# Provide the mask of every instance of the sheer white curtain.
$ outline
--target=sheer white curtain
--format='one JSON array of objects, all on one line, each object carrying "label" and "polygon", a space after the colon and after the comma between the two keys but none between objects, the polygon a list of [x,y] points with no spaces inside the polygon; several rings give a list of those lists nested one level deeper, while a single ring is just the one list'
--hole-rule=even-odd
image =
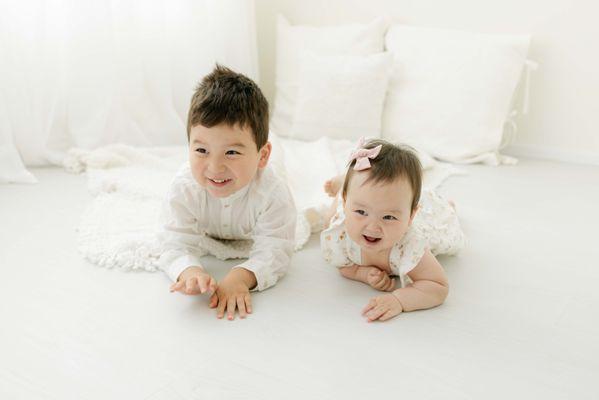
[{"label": "sheer white curtain", "polygon": [[16,1],[0,0],[0,137],[4,138],[0,143],[13,140],[26,166],[60,162],[65,150],[73,146],[91,148],[115,142],[146,146],[184,143],[187,106],[195,85],[218,61],[257,80],[257,57],[254,10],[254,2],[246,0],[32,0]]}]

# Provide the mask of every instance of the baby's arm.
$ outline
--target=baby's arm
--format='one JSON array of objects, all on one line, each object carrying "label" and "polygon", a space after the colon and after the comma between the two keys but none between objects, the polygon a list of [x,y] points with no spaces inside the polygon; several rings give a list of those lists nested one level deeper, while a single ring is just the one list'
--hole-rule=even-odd
[{"label": "baby's arm", "polygon": [[444,269],[433,254],[427,249],[422,258],[415,268],[407,274],[414,282],[406,287],[395,290],[393,293],[399,300],[402,305],[403,311],[411,311],[435,307],[443,303],[447,296],[449,291],[449,287],[447,278]]},{"label": "baby's arm", "polygon": [[340,267],[339,271],[341,275],[349,279],[365,283],[378,290],[385,291],[391,291],[395,286],[395,279],[389,277],[389,275],[384,271],[375,266],[361,266],[354,264],[355,265],[344,267]]},{"label": "baby's arm", "polygon": [[363,314],[367,317],[369,321],[379,320],[383,321],[391,318],[399,314],[404,311],[411,311],[430,308],[437,306],[443,303],[448,294],[449,288],[446,275],[442,267],[433,254],[427,249],[419,263],[408,275],[412,279],[413,283],[405,287],[395,290],[392,294],[387,294],[371,299],[367,306],[363,309]]}]

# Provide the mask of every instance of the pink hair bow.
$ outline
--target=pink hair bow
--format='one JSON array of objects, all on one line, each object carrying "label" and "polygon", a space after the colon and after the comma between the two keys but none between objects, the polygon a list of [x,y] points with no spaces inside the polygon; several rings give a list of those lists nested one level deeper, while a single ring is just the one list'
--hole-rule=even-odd
[{"label": "pink hair bow", "polygon": [[357,148],[351,153],[349,161],[357,160],[354,166],[354,170],[359,171],[369,169],[371,166],[369,159],[373,159],[377,157],[381,150],[382,146],[383,145],[379,145],[371,149],[367,149],[363,148],[365,141],[363,137],[359,140]]}]

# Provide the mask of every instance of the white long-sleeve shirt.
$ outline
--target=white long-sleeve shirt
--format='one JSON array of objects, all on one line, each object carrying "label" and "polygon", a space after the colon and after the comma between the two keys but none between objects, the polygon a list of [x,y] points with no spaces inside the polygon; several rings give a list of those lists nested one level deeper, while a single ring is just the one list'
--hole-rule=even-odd
[{"label": "white long-sleeve shirt", "polygon": [[272,172],[269,167],[259,171],[253,180],[245,187],[225,198],[217,198],[212,196],[194,180],[189,165],[182,167],[173,180],[163,206],[161,223],[162,227],[158,236],[163,250],[159,262],[161,268],[175,282],[181,272],[190,266],[201,265],[198,254],[199,236],[204,234],[218,239],[252,239],[253,243],[248,260],[236,266],[250,270],[255,274],[257,282],[255,290],[263,290],[275,284],[287,271],[294,248],[295,225],[297,216],[294,202],[286,183]]}]

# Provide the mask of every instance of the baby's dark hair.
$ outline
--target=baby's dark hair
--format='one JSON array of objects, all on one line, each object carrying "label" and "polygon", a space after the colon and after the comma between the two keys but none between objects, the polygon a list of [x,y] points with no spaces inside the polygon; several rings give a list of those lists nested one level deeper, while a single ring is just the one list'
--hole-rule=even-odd
[{"label": "baby's dark hair", "polygon": [[259,151],[268,141],[269,121],[268,103],[257,84],[249,78],[226,67],[217,64],[211,73],[205,76],[197,87],[192,97],[187,119],[187,136],[189,141],[190,132],[193,127],[199,124],[209,128],[224,123],[230,126],[238,124],[243,128],[249,125]]},{"label": "baby's dark hair", "polygon": [[[401,177],[405,177],[410,183],[413,193],[411,208],[412,212],[416,210],[419,202],[422,188],[422,166],[416,154],[415,150],[408,146],[404,145],[395,145],[380,139],[375,139],[367,142],[363,147],[366,149],[371,149],[381,145],[381,152],[373,159],[369,159],[371,166],[367,171],[371,174],[365,182],[374,181],[374,183],[389,183]],[[343,199],[346,199],[349,183],[354,173],[354,167],[356,160],[354,159],[349,163],[344,182],[342,192]]]}]

